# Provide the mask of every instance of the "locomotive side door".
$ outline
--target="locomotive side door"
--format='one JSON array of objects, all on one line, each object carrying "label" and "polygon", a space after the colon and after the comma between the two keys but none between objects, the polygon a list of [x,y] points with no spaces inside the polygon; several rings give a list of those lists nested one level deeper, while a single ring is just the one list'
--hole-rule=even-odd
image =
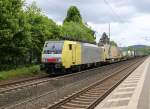
[{"label": "locomotive side door", "polygon": [[74,44],[72,44],[72,64],[76,64],[76,45]]}]

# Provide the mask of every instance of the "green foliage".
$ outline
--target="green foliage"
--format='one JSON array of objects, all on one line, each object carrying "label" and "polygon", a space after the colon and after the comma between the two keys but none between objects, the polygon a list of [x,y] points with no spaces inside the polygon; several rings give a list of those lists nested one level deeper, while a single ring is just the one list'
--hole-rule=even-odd
[{"label": "green foliage", "polygon": [[43,46],[43,45],[46,40],[59,39],[60,36],[59,29],[55,22],[54,23],[51,19],[47,19],[49,18],[43,15],[42,14],[41,10],[37,7],[35,2],[34,2],[28,7],[27,8],[26,14],[27,16],[28,22],[30,25],[31,44],[30,47],[30,58],[33,58],[29,60],[38,59],[36,60],[40,61],[40,57]]},{"label": "green foliage", "polygon": [[0,69],[3,67],[9,65],[7,64],[14,65],[17,63],[18,59],[19,58],[23,57],[25,52],[26,52],[26,48],[25,46],[28,39],[28,37],[26,37],[26,34],[28,34],[27,30],[25,33],[25,29],[26,21],[24,12],[22,8],[24,2],[21,0],[0,0],[0,4],[1,8],[0,13],[0,48],[0,66],[1,64],[3,65]]},{"label": "green foliage", "polygon": [[141,48],[137,49],[137,51],[144,55],[150,55],[150,47],[143,47],[145,48]]},{"label": "green foliage", "polygon": [[70,21],[78,23],[82,23],[82,18],[78,9],[76,6],[70,6],[70,7],[67,12],[67,16],[64,20],[64,24],[66,22],[72,22]]},{"label": "green foliage", "polygon": [[130,46],[129,45],[127,49],[130,51],[134,50],[134,47]]},{"label": "green foliage", "polygon": [[67,17],[64,20],[63,26],[62,26],[61,30],[61,34],[62,36],[66,36],[73,37],[75,39],[85,40],[93,42],[95,41],[95,37],[94,36],[95,32],[92,29],[82,22],[82,18],[78,9],[76,6],[72,6],[68,9],[67,13]]},{"label": "green foliage", "polygon": [[13,68],[17,67],[21,65],[30,64],[36,61],[36,62],[40,62],[40,57],[44,42],[47,40],[54,39],[59,39],[60,35],[60,31],[58,25],[50,19],[42,14],[41,10],[37,7],[35,2],[34,2],[28,7],[24,9],[23,8],[24,4],[24,0],[0,0],[0,6],[2,7],[0,11],[0,38],[0,70],[10,69]]},{"label": "green foliage", "polygon": [[90,41],[94,41],[95,40],[93,36],[92,36],[90,32],[92,32],[88,29],[90,28],[85,28],[85,27],[77,23],[73,22],[68,22],[64,23],[61,29],[61,35],[64,36],[68,36],[72,37],[76,39],[86,40]]},{"label": "green foliage", "polygon": [[39,74],[40,73],[40,69],[38,65],[34,65],[34,66],[20,68],[14,69],[16,70],[2,71],[0,73],[0,80],[3,80],[12,78],[16,77],[20,77],[23,76],[21,77],[30,75]]},{"label": "green foliage", "polygon": [[132,46],[128,46],[126,50],[133,51],[133,50],[139,55],[150,55],[150,47],[148,46],[138,47],[140,48]]}]

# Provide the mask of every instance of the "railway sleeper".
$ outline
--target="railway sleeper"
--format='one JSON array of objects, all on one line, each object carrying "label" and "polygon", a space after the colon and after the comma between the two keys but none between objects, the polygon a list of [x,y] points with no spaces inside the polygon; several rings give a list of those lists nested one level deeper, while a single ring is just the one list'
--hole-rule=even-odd
[{"label": "railway sleeper", "polygon": [[84,94],[92,94],[90,95],[94,94],[92,95],[98,95],[105,92],[106,91],[101,90],[103,91],[100,90],[96,91],[89,91]]},{"label": "railway sleeper", "polygon": [[86,109],[84,108],[78,108],[80,107],[76,108],[75,108],[67,106],[62,106],[59,108],[56,109]]},{"label": "railway sleeper", "polygon": [[100,94],[101,96],[101,93],[97,94],[93,94],[95,93],[91,94],[93,93],[89,94],[85,93],[84,96],[95,97],[99,96]]},{"label": "railway sleeper", "polygon": [[91,102],[92,101],[87,101],[75,100],[75,99],[70,101],[73,103],[84,104],[90,104]]},{"label": "railway sleeper", "polygon": [[89,103],[88,105],[86,104],[82,104],[78,105],[80,104],[76,104],[69,102],[65,104],[62,106],[67,106],[71,108],[69,109],[81,108],[85,108],[89,106]]},{"label": "railway sleeper", "polygon": [[82,101],[86,102],[90,102],[94,100],[92,99],[80,98],[76,98],[73,100],[81,101],[82,103]]},{"label": "railway sleeper", "polygon": [[107,87],[103,88],[99,87],[100,88],[95,88],[91,90],[87,91],[93,93],[99,92],[103,92],[108,89],[108,87],[106,88]]},{"label": "railway sleeper", "polygon": [[82,95],[81,95],[79,96],[84,98],[91,99],[96,99],[97,97],[90,96]]},{"label": "railway sleeper", "polygon": [[79,99],[83,99],[89,101],[87,100],[91,100],[91,101],[95,99],[94,96],[92,99],[91,97],[89,98],[90,97],[80,96]]}]

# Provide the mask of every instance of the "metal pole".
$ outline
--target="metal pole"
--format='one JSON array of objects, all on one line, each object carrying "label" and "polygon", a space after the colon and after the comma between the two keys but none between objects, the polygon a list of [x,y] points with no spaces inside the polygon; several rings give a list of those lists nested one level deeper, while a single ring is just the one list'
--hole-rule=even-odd
[{"label": "metal pole", "polygon": [[109,24],[109,40],[110,38],[110,22]]}]

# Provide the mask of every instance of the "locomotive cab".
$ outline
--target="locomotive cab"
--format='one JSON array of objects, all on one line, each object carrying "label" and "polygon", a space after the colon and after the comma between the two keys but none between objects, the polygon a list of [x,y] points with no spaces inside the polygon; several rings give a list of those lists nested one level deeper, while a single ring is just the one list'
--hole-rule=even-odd
[{"label": "locomotive cab", "polygon": [[47,41],[45,42],[42,54],[42,60],[41,70],[44,70],[49,73],[60,73],[65,71],[69,71],[69,70],[73,71],[77,70],[80,71],[81,69],[88,68],[91,66],[95,66],[101,62],[103,62],[104,61],[102,53],[103,52],[101,47],[99,47],[96,45],[88,43],[84,43],[75,41],[64,40],[62,41]]},{"label": "locomotive cab", "polygon": [[54,70],[53,68],[61,68],[62,66],[62,51],[64,43],[64,41],[46,41],[44,45],[44,47],[42,53],[42,60],[41,60],[42,62],[41,69]]},{"label": "locomotive cab", "polygon": [[71,68],[77,65],[80,65],[81,63],[81,44],[73,41],[63,40],[65,41],[47,41],[45,42],[42,54],[42,59],[41,70],[45,70],[47,72],[54,73],[58,71],[60,71],[61,72]]}]

